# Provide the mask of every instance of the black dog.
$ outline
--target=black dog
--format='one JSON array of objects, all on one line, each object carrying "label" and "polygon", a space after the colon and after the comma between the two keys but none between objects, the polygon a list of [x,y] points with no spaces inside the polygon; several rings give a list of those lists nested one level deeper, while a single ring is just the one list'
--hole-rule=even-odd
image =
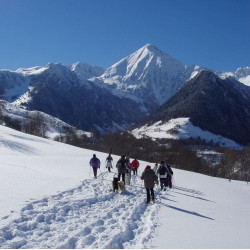
[{"label": "black dog", "polygon": [[112,182],[113,192],[118,192],[118,177],[114,177]]}]

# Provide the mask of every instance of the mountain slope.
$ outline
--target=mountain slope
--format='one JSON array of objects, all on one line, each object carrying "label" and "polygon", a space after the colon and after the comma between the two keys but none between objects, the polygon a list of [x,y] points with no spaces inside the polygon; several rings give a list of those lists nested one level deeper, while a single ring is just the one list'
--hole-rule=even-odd
[{"label": "mountain slope", "polygon": [[77,62],[71,66],[71,71],[77,72],[76,73],[80,79],[85,80],[93,77],[97,77],[103,74],[104,73],[104,69],[100,67],[96,66],[91,66],[85,63]]},{"label": "mountain slope", "polygon": [[136,97],[138,102],[144,106],[148,112],[151,112],[178,91],[181,86],[188,80],[194,71],[200,71],[200,66],[188,66],[184,65],[172,57],[150,44],[148,44],[137,51],[105,70],[104,74],[99,77],[91,79],[90,80],[100,85],[105,85],[111,89],[113,93],[121,95],[125,93],[132,98]]},{"label": "mountain slope", "polygon": [[[244,182],[227,180],[175,169],[173,180],[174,188],[164,193],[160,193],[157,186],[155,189],[157,204],[147,206],[144,201],[146,197],[146,192],[139,177],[134,177],[131,184],[123,194],[115,194],[110,190],[113,173],[106,172],[105,165],[106,154],[78,148],[29,135],[4,127],[0,125],[0,147],[2,154],[0,164],[0,207],[0,248],[98,248],[125,248],[130,249],[159,248],[163,249],[170,248],[193,248],[197,249],[218,248],[249,248],[250,243],[248,229],[250,221],[249,210],[250,198],[248,185]],[[87,163],[95,152],[101,161],[101,172],[96,180],[92,178],[92,172]],[[144,170],[145,166],[152,163],[140,161],[139,174]],[[114,165],[120,157],[114,155]]]},{"label": "mountain slope", "polygon": [[235,71],[237,72],[230,72],[218,73],[218,75],[224,79],[228,77],[232,77],[242,83],[248,86],[250,86],[250,67],[246,67],[242,68],[239,68]]},{"label": "mountain slope", "polygon": [[[26,133],[31,133],[32,128],[34,134],[34,123],[39,127],[37,132],[42,136],[44,136],[47,138],[53,139],[57,136],[66,134],[66,131],[70,130],[74,130],[79,134],[83,135],[83,134],[90,138],[91,133],[82,131],[83,130],[77,130],[73,127],[66,123],[54,117],[44,113],[40,111],[29,111],[6,101],[0,100],[0,106],[2,109],[3,116],[5,117],[4,122],[7,118],[7,127],[9,118],[12,122],[20,125],[20,130],[25,131],[26,129]],[[33,125],[29,124],[33,122]]]},{"label": "mountain slope", "polygon": [[204,70],[184,85],[180,90],[158,109],[155,113],[151,114],[143,124],[152,124],[161,120],[164,123],[172,119],[184,117],[190,118],[193,125],[205,130],[209,131],[215,134],[224,136],[242,144],[248,144],[250,140],[249,126],[250,122],[250,105],[249,101],[250,93],[249,87],[245,86],[241,84],[244,91],[240,91],[236,81],[226,80],[222,80],[213,73],[206,70]]},{"label": "mountain slope", "polygon": [[[103,131],[112,131],[123,130],[142,119],[145,115],[134,102],[125,98],[121,98],[112,95],[109,91],[104,88],[101,88],[83,79],[83,73],[79,71],[75,72],[77,68],[76,64],[73,71],[67,67],[61,64],[49,64],[46,68],[38,74],[27,74],[29,75],[26,79],[24,91],[19,92],[19,95],[11,96],[11,99],[14,104],[27,108],[29,110],[36,110],[44,112],[72,125],[77,126],[84,130],[89,130],[93,128]],[[81,73],[81,77],[79,78],[79,73]],[[9,90],[6,88],[5,93]],[[12,74],[16,75],[16,72]]]},{"label": "mountain slope", "polygon": [[160,139],[167,139],[178,140],[182,139],[184,140],[192,138],[197,140],[198,138],[204,142],[204,141],[208,144],[212,142],[222,147],[234,148],[235,149],[240,149],[242,146],[234,141],[224,137],[220,135],[217,135],[206,130],[202,130],[200,127],[195,126],[191,123],[190,118],[181,117],[181,118],[170,119],[170,120],[166,122],[158,121],[152,124],[147,124],[143,126],[139,126],[138,128],[134,128],[131,132],[136,138],[148,137],[154,140]]},{"label": "mountain slope", "polygon": [[[71,66],[65,66],[59,63],[55,64],[51,63],[43,67],[34,67],[27,69],[19,69],[15,72],[6,70],[0,70],[0,98],[21,106],[31,110],[39,110],[56,117],[72,125],[77,126],[84,130],[88,130],[94,128],[100,131],[107,132],[121,130],[125,130],[132,125],[137,123],[154,111],[176,93],[177,93],[186,82],[196,76],[202,69],[202,67],[193,65],[189,66],[183,64],[154,46],[150,44],[147,44],[132,54],[121,60],[106,70],[96,66],[91,66],[84,63],[76,63]],[[232,79],[236,79],[248,85],[249,75],[249,67],[239,69],[234,73],[216,73],[236,88],[242,95],[249,96],[244,87]],[[206,128],[203,124],[201,128]]]}]

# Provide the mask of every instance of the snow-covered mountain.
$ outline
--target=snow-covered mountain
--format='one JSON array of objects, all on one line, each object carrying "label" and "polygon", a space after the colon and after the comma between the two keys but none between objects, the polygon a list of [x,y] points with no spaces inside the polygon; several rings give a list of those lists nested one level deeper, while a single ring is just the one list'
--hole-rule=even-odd
[{"label": "snow-covered mountain", "polygon": [[[65,66],[59,63],[55,64],[51,63],[43,67],[34,67],[27,69],[19,69],[16,71],[0,70],[0,98],[30,110],[38,110],[58,118],[72,125],[80,126],[84,130],[95,128],[101,131],[111,131],[124,130],[142,120],[147,115],[152,113],[176,93],[177,93],[186,82],[196,76],[204,68],[196,65],[187,66],[150,44],[147,44],[132,54],[121,60],[109,68],[105,70],[97,66],[91,66],[84,63],[76,63],[71,66]],[[223,79],[227,79],[231,82],[235,79],[240,81],[245,84],[235,83],[240,92],[244,91],[244,86],[248,84],[250,73],[249,67],[241,69],[239,69],[234,73],[227,73],[215,72]]]},{"label": "snow-covered mountain", "polygon": [[85,63],[77,62],[71,66],[71,70],[75,72],[78,76],[79,78],[84,80],[89,79],[93,77],[97,77],[103,74],[104,73],[104,69],[100,67],[96,66],[91,66]]},{"label": "snow-covered mountain", "polygon": [[90,79],[92,81],[102,86],[104,84],[111,89],[114,94],[121,96],[125,96],[137,101],[149,113],[151,112],[178,91],[183,84],[201,70],[201,67],[193,65],[189,66],[183,64],[154,46],[150,44],[146,44],[145,46],[127,57],[121,60],[109,68],[105,70],[104,74],[96,78]]},{"label": "snow-covered mountain", "polygon": [[54,75],[58,77],[65,78],[68,80],[75,81],[74,77],[72,77],[72,73],[76,73],[77,77],[81,79],[82,83],[88,84],[87,79],[99,76],[105,71],[100,67],[96,66],[92,66],[85,63],[78,62],[70,66],[65,66],[59,63],[53,64],[55,63],[50,63],[43,67],[37,66],[29,68],[20,68],[15,71],[5,70],[0,70],[0,94],[2,98],[8,101],[12,101],[16,100],[21,96],[28,93],[32,86],[32,82],[36,80],[41,75]]},{"label": "snow-covered mountain", "polygon": [[[132,176],[131,185],[126,187],[126,192],[119,194],[113,194],[111,182],[115,173],[108,173],[104,166],[107,154],[79,148],[33,136],[16,131],[6,127],[0,126],[0,149],[1,153],[0,168],[0,248],[7,249],[23,248],[28,249],[60,249],[64,248],[121,249],[187,249],[244,249],[250,247],[249,231],[250,217],[249,213],[250,197],[250,189],[246,182],[232,181],[181,170],[173,168],[173,188],[163,192],[159,191],[159,187],[155,186],[156,204],[152,205],[145,205],[146,192],[139,177],[147,164],[153,167],[154,163],[140,161],[139,176]],[[96,180],[92,178],[93,174],[89,166],[89,161],[94,152],[102,163]],[[120,157],[113,154],[114,165]]]},{"label": "snow-covered mountain", "polygon": [[[14,104],[29,110],[36,110],[44,112],[72,125],[77,126],[86,131],[95,128],[101,131],[112,131],[123,130],[142,119],[145,115],[133,101],[115,96],[109,91],[94,84],[83,77],[96,76],[97,72],[102,73],[101,69],[97,67],[89,67],[84,64],[76,64],[71,67],[68,67],[61,64],[54,64],[50,63],[46,67],[40,68],[37,67],[29,69],[19,69],[18,72],[0,71],[0,86],[2,86],[2,98]],[[13,80],[9,84],[8,79]]]},{"label": "snow-covered mountain", "polygon": [[[110,68],[106,69],[103,75],[94,78],[90,80],[101,86],[105,86],[111,90],[113,94],[120,96],[125,96],[137,101],[140,105],[142,109],[149,113],[153,111],[175,94],[186,82],[198,74],[204,67],[196,65],[185,65],[156,47],[150,44],[146,44],[145,46],[111,66]],[[232,77],[246,85],[250,85],[250,67],[240,68],[234,73],[230,72],[225,73],[213,71],[223,78]]]},{"label": "snow-covered mountain", "polygon": [[[250,141],[250,132],[249,128],[250,120],[250,87],[242,84],[233,79],[227,78],[223,80],[211,71],[203,70],[188,82],[174,95],[155,112],[151,114],[148,118],[133,131],[134,134],[142,136],[143,134],[148,135],[148,130],[152,131],[152,128],[157,130],[165,127],[162,132],[169,133],[166,128],[169,123],[173,125],[170,121],[173,119],[182,118],[182,122],[173,127],[169,127],[170,130],[175,130],[173,134],[178,134],[178,130],[182,130],[182,137],[185,132],[189,131],[189,137],[193,134],[189,128],[193,126],[197,127],[195,137],[200,137],[204,139],[204,134],[201,130],[210,132],[216,135],[231,139],[241,144],[247,145]],[[221,140],[214,135],[215,142],[219,142]],[[156,137],[154,131],[152,134],[152,138]],[[212,137],[207,135],[207,139]]]},{"label": "snow-covered mountain", "polygon": [[227,77],[232,77],[239,81],[240,82],[248,86],[250,86],[250,67],[246,67],[242,68],[239,68],[235,71],[237,72],[229,72],[219,73],[219,76],[223,78],[224,80]]}]

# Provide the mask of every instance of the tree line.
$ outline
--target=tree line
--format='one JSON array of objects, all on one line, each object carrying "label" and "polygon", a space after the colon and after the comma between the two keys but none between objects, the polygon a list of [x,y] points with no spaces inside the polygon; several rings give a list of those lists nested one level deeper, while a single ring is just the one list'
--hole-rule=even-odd
[{"label": "tree line", "polygon": [[132,158],[136,158],[142,160],[154,163],[159,163],[160,161],[164,161],[175,168],[191,171],[211,176],[237,180],[249,181],[250,173],[250,151],[249,147],[245,147],[241,150],[235,150],[217,146],[219,145],[212,142],[206,143],[203,141],[199,143],[203,149],[207,148],[215,150],[217,152],[221,153],[222,157],[216,164],[212,164],[197,155],[196,149],[194,146],[194,140],[191,140],[191,144],[182,140],[162,140],[161,144],[149,138],[136,139],[131,133],[125,132],[123,133],[114,133],[106,135],[101,135],[98,133],[91,138],[86,140],[85,148],[96,150],[107,153],[111,152],[117,155],[121,155],[123,154],[128,155]]},{"label": "tree line", "polygon": [[[212,142],[207,143],[203,140],[199,139],[178,140],[164,140],[154,141],[149,138],[136,139],[132,134],[127,132],[119,133],[112,133],[104,135],[94,129],[90,131],[92,136],[88,137],[75,128],[71,127],[62,127],[60,134],[53,139],[57,141],[80,147],[108,153],[112,153],[118,155],[129,155],[130,157],[154,163],[158,163],[164,161],[176,168],[208,175],[218,177],[237,180],[249,181],[250,177],[250,151],[249,147],[245,147],[241,150],[235,150],[227,148],[222,148]],[[0,123],[17,130],[30,134],[46,138],[48,126],[39,112],[28,113],[25,119],[21,122],[4,115],[0,105]],[[212,164],[197,156],[197,151],[193,148],[197,145],[212,148],[221,153],[222,157],[220,161],[216,164]]]}]

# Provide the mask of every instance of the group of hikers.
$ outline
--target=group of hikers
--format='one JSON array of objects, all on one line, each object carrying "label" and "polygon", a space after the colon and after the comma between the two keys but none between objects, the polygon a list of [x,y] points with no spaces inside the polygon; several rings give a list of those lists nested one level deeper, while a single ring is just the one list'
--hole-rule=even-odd
[{"label": "group of hikers", "polygon": [[[144,186],[146,190],[147,194],[147,203],[155,203],[154,188],[155,184],[160,184],[161,190],[165,192],[167,187],[172,188],[172,180],[173,172],[170,166],[163,161],[159,163],[160,164],[156,163],[152,170],[151,165],[147,165],[141,175],[141,179],[144,180]],[[131,163],[129,156],[122,155],[117,162],[116,166],[118,174],[118,182],[122,177],[122,182],[126,185],[130,185],[131,171],[134,175],[138,175],[138,169],[140,165],[139,161],[135,158]],[[100,160],[94,154],[89,163],[92,168],[93,168],[94,178],[97,178],[97,171],[101,164]],[[105,162],[107,170],[110,172],[113,167],[113,159],[110,153]],[[159,181],[158,179],[159,176]]]}]

